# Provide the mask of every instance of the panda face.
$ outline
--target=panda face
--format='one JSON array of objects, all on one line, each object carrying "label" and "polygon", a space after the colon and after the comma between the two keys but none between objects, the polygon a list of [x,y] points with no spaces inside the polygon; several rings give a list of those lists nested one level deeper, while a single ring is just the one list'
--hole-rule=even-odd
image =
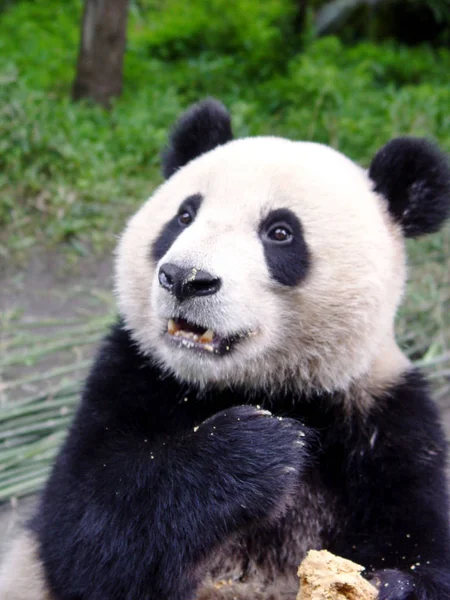
[{"label": "panda face", "polygon": [[372,191],[373,186],[364,171],[338,152],[322,145],[267,137],[243,139],[227,143],[195,159],[169,178],[130,221],[118,245],[116,289],[120,311],[140,348],[183,381],[199,384],[240,384],[253,387],[294,384],[304,388],[346,389],[354,380],[369,372],[375,356],[392,337],[393,320],[405,280],[403,245],[400,229],[388,216],[382,199]]}]

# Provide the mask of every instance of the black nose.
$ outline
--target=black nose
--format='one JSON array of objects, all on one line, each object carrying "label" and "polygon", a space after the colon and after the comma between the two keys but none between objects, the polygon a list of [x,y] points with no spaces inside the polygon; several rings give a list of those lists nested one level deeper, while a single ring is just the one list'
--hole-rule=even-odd
[{"label": "black nose", "polygon": [[161,286],[175,296],[180,301],[192,297],[212,295],[218,292],[221,286],[221,280],[217,278],[205,271],[192,268],[182,268],[169,262],[160,267],[159,272],[159,282]]}]

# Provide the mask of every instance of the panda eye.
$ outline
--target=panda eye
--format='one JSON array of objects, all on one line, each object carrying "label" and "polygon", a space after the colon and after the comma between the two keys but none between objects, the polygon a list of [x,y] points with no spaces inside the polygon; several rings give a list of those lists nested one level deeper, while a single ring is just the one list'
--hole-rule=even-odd
[{"label": "panda eye", "polygon": [[273,226],[268,232],[267,237],[273,241],[279,243],[287,243],[291,241],[293,237],[293,235],[289,228],[283,225],[278,225]]},{"label": "panda eye", "polygon": [[185,210],[179,214],[178,219],[179,224],[185,226],[189,225],[193,220],[193,218],[189,211]]}]

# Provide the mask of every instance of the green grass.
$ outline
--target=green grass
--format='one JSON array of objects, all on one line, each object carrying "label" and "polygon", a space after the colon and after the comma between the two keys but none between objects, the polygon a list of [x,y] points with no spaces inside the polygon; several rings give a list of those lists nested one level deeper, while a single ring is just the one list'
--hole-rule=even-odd
[{"label": "green grass", "polygon": [[200,0],[190,3],[175,0],[134,2],[131,15],[125,66],[124,93],[109,113],[87,103],[73,104],[69,98],[78,48],[81,1],[71,0],[62,4],[54,0],[45,3],[22,0],[0,14],[0,228],[0,257],[25,256],[39,243],[48,245],[63,244],[70,254],[84,254],[109,249],[126,218],[160,181],[159,154],[166,140],[168,128],[187,105],[209,94],[220,98],[231,108],[236,135],[275,134],[297,139],[310,139],[333,145],[366,166],[376,150],[390,138],[400,134],[426,135],[450,151],[450,90],[447,77],[450,70],[450,49],[408,48],[389,43],[380,46],[365,42],[352,47],[343,46],[337,38],[299,39],[292,30],[292,2],[285,0],[252,1]]}]

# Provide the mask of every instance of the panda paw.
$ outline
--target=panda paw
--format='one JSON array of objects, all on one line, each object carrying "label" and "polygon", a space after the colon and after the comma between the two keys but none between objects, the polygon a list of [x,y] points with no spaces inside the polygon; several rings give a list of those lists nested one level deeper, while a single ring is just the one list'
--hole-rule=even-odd
[{"label": "panda paw", "polygon": [[415,578],[411,575],[395,569],[385,569],[374,573],[370,578],[371,583],[379,590],[378,600],[416,600],[418,597],[416,593],[416,585]]},{"label": "panda paw", "polygon": [[378,588],[379,592],[378,600],[442,600],[450,598],[450,573],[447,568],[443,569],[436,568],[434,569],[425,569],[418,572],[411,573],[394,569],[389,569],[381,570],[371,574],[370,578],[371,582]]},{"label": "panda paw", "polygon": [[236,491],[229,494],[237,499],[239,507],[247,507],[251,519],[260,518],[288,505],[301,480],[301,473],[308,461],[308,443],[311,437],[310,430],[294,419],[278,417],[268,411],[252,406],[237,406],[217,413],[199,426],[197,432],[203,439],[207,438],[212,461],[216,463],[223,474],[223,484],[229,483],[230,493],[234,482]]}]

